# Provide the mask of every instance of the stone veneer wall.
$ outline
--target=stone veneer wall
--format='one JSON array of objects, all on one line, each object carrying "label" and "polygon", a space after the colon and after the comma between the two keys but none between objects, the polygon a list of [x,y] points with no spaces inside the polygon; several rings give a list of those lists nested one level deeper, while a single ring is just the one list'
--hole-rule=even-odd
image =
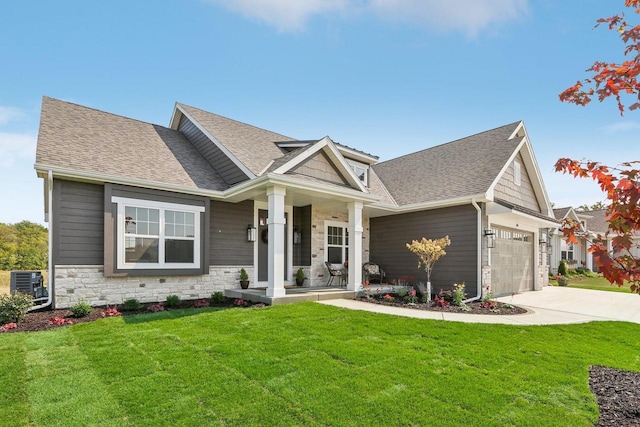
[{"label": "stone veneer wall", "polygon": [[104,277],[103,266],[83,266],[55,265],[54,303],[56,308],[67,308],[81,301],[85,301],[92,306],[99,306],[121,304],[127,299],[134,298],[143,303],[164,301],[168,295],[177,295],[184,300],[189,300],[203,298],[209,298],[213,292],[239,288],[239,270],[243,267],[247,270],[249,277],[253,277],[253,266],[240,266],[210,267],[210,275],[184,276],[149,276],[127,277]]},{"label": "stone veneer wall", "polygon": [[[323,286],[327,282],[329,277],[325,264],[325,221],[334,221],[348,223],[348,213],[343,211],[337,211],[319,208],[314,206],[312,209],[312,227],[311,262],[312,264],[310,268],[304,268],[306,274],[309,279],[305,282],[305,286]],[[370,239],[369,218],[363,217],[362,263],[369,262],[369,245]]]}]

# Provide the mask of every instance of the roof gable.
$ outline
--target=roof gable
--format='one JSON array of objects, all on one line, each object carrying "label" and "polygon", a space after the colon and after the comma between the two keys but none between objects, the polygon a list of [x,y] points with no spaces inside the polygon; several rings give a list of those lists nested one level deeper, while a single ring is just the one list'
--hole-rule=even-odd
[{"label": "roof gable", "polygon": [[512,202],[517,203],[526,208],[537,210],[545,215],[551,216],[553,212],[532,147],[529,140],[524,123],[522,120],[509,138],[519,141],[518,147],[513,152],[492,184],[487,192],[490,199],[497,197],[504,197],[504,194],[495,194],[499,185],[511,179],[508,175],[514,171],[514,160],[520,163],[521,182],[518,195],[515,191],[506,199]]},{"label": "roof gable", "polygon": [[347,181],[339,171],[337,167],[333,164],[325,153],[321,151],[322,152],[317,153],[287,172],[287,174],[300,174],[342,185],[346,185]]},{"label": "roof gable", "polygon": [[295,141],[295,139],[221,116],[193,107],[177,103],[170,127],[176,129],[180,120],[180,115],[185,114],[210,138],[213,143],[217,144],[234,163],[244,171],[250,179],[260,175],[275,160],[281,158],[285,154],[277,147],[276,142],[289,141]]},{"label": "roof gable", "polygon": [[521,121],[501,127],[377,164],[372,166],[394,200],[400,205],[405,205],[476,196],[487,192],[517,148],[521,140],[517,135]]},{"label": "roof gable", "polygon": [[344,183],[351,187],[359,190],[363,192],[368,192],[366,188],[362,182],[355,174],[332,140],[327,136],[318,141],[289,154],[285,159],[281,159],[274,164],[269,170],[274,173],[284,174],[316,155],[317,153],[322,152],[335,170],[343,179]]}]

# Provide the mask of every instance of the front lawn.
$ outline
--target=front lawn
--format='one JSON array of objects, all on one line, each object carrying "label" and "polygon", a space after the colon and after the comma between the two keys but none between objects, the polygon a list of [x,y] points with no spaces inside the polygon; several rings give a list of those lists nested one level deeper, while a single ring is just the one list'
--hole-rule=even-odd
[{"label": "front lawn", "polygon": [[45,332],[0,334],[0,420],[7,426],[99,426],[307,425],[405,425],[573,425],[592,426],[598,417],[596,402],[588,387],[589,365],[601,365],[639,371],[637,325],[613,322],[574,325],[524,327],[432,321],[345,310],[313,303],[302,303],[258,309],[196,310],[175,311],[101,320]]},{"label": "front lawn", "polygon": [[[617,285],[613,285],[601,276],[594,277],[576,276],[569,276],[569,287],[594,290],[599,290],[615,292],[631,293],[628,282],[622,287],[618,287]],[[550,284],[557,285],[557,281],[550,279]]]}]

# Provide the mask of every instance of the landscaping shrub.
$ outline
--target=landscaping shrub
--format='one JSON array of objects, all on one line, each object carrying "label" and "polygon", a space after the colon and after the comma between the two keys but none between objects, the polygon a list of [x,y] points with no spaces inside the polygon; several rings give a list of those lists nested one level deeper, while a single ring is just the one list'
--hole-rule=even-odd
[{"label": "landscaping shrub", "polygon": [[452,297],[451,304],[459,307],[463,305],[463,301],[465,296],[464,289],[465,291],[465,285],[463,284],[454,284],[453,287]]},{"label": "landscaping shrub", "polygon": [[224,302],[225,302],[225,297],[222,291],[217,291],[211,294],[210,300],[211,304],[220,304]]},{"label": "landscaping shrub", "polygon": [[26,315],[29,308],[33,307],[32,296],[20,292],[16,292],[10,295],[0,295],[0,325],[11,323],[16,323],[22,321]]},{"label": "landscaping shrub", "polygon": [[395,289],[398,296],[399,297],[402,299],[408,295],[408,291],[406,287],[402,286],[399,287]]},{"label": "landscaping shrub", "polygon": [[558,285],[561,286],[567,286],[569,283],[569,279],[565,276],[559,276],[558,279]]},{"label": "landscaping shrub", "polygon": [[174,308],[179,306],[181,301],[180,297],[177,295],[170,295],[166,297],[165,306],[170,308]]},{"label": "landscaping shrub", "polygon": [[567,274],[567,267],[565,262],[563,261],[565,260],[561,260],[558,267],[558,274],[564,276],[568,275]]},{"label": "landscaping shrub", "polygon": [[140,309],[142,305],[141,305],[140,301],[134,298],[132,298],[124,301],[123,306],[124,310],[127,311],[136,311]]},{"label": "landscaping shrub", "polygon": [[81,301],[69,308],[72,313],[73,317],[78,318],[85,317],[90,314],[93,310],[93,308],[88,304],[84,301]]}]

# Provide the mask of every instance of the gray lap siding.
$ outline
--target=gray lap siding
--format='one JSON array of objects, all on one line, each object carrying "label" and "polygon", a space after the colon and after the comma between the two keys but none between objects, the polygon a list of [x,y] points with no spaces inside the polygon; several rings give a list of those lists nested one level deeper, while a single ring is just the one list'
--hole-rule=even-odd
[{"label": "gray lap siding", "polygon": [[247,228],[249,224],[254,224],[254,208],[253,201],[247,201],[239,203],[231,203],[211,201],[210,209],[211,213],[210,238],[210,265],[222,266],[226,265],[235,266],[239,265],[244,266],[253,265],[253,253],[254,247],[253,243],[247,241]]},{"label": "gray lap siding", "polygon": [[69,181],[54,180],[53,195],[53,222],[52,226],[53,238],[53,265],[101,265],[103,261],[103,241],[104,233],[103,210],[103,186]]},{"label": "gray lap siding", "polygon": [[426,281],[426,273],[417,267],[418,258],[405,247],[406,243],[426,237],[428,239],[436,239],[449,235],[452,244],[446,249],[447,254],[435,264],[431,278],[435,293],[441,288],[450,290],[454,283],[465,283],[467,294],[473,293],[477,285],[477,241],[479,234],[477,227],[477,212],[472,205],[458,206],[370,219],[370,260],[381,265],[389,279],[405,276],[414,276],[417,281]]},{"label": "gray lap siding", "polygon": [[[91,184],[55,179],[54,184],[53,211],[53,265],[105,265],[105,275],[123,275],[114,269],[115,243],[115,213],[110,203],[105,207],[105,200],[110,201],[113,195],[168,202],[192,204],[205,198],[110,184]],[[253,265],[253,244],[248,242],[246,236],[247,224],[253,224],[253,202],[249,201],[235,204],[215,201],[205,201],[208,209],[204,214],[202,247],[205,264],[199,274],[208,274],[209,266],[238,265]],[[164,275],[172,273],[194,274],[193,271],[155,271],[151,273]],[[138,271],[126,273],[132,275],[147,275],[151,272]],[[105,231],[108,238],[105,242]]]}]

